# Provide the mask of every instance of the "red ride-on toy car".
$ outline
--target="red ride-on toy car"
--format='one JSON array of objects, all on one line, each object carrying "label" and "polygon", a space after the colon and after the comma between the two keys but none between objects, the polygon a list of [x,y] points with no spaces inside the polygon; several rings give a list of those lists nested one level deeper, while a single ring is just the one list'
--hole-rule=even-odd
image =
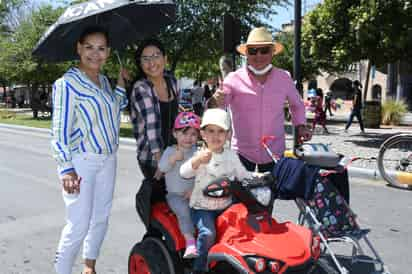
[{"label": "red ride-on toy car", "polygon": [[[275,196],[271,190],[274,180],[270,174],[265,176],[241,181],[230,180],[226,178],[220,178],[210,183],[204,191],[205,195],[217,198],[232,195],[236,202],[224,211],[216,220],[216,242],[209,251],[208,259],[209,273],[241,274],[264,273],[292,273],[333,274],[338,272],[325,260],[320,259],[320,239],[312,234],[309,229],[291,222],[278,223],[272,216],[272,209]],[[182,259],[185,248],[185,240],[179,229],[176,217],[165,202],[159,202],[152,205],[150,222],[147,232],[142,241],[136,244],[130,252],[128,269],[130,274],[177,274],[190,273],[192,260]]]}]

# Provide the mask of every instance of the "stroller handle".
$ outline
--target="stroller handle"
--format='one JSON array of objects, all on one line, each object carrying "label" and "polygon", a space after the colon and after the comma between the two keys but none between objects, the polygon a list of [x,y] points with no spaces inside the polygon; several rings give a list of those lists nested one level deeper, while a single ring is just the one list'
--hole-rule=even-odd
[{"label": "stroller handle", "polygon": [[273,163],[277,163],[279,159],[278,155],[275,155],[270,149],[268,145],[268,142],[276,139],[276,137],[271,135],[265,135],[261,137],[261,144],[265,149],[268,154],[272,159],[275,162]]},{"label": "stroller handle", "polygon": [[261,137],[261,143],[264,147],[265,145],[267,146],[268,141],[275,140],[276,138],[275,136],[271,135],[265,135]]}]

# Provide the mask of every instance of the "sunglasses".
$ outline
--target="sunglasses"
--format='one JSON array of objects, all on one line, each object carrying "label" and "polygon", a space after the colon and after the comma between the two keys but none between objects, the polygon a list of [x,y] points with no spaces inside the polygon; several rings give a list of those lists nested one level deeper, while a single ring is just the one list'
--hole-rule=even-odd
[{"label": "sunglasses", "polygon": [[157,54],[154,54],[150,56],[142,56],[141,58],[141,62],[144,63],[148,63],[160,60],[161,56],[162,57],[164,56],[160,53],[155,53]]},{"label": "sunglasses", "polygon": [[250,55],[257,55],[258,52],[260,52],[260,54],[265,55],[271,52],[272,51],[272,47],[268,46],[269,47],[248,47],[247,49],[247,53]]}]

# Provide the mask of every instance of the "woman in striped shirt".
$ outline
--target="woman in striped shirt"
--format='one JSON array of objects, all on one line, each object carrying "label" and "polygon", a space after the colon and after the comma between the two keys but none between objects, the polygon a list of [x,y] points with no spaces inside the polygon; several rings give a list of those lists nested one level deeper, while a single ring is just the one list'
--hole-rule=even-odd
[{"label": "woman in striped shirt", "polygon": [[80,58],[79,66],[71,68],[59,79],[53,85],[53,96],[52,146],[54,158],[58,161],[58,172],[63,188],[63,197],[66,208],[67,222],[62,232],[56,255],[55,267],[58,274],[71,274],[74,261],[82,243],[84,264],[83,274],[94,274],[96,261],[101,245],[106,233],[112,203],[116,172],[116,154],[119,142],[120,112],[127,104],[124,79],[127,75],[126,71],[121,69],[116,87],[113,91],[108,80],[100,71],[109,56],[110,51],[108,34],[103,28],[96,26],[84,30],[77,44],[77,52]]}]

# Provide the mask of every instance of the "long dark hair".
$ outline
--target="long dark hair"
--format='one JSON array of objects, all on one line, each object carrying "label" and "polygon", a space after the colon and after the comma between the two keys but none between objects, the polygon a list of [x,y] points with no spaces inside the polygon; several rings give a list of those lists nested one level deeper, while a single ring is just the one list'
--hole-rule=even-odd
[{"label": "long dark hair", "polygon": [[135,53],[135,59],[137,70],[136,80],[139,80],[143,78],[147,78],[141,66],[141,59],[142,53],[145,48],[149,46],[153,46],[158,48],[164,57],[166,54],[166,52],[164,47],[162,43],[157,39],[153,38],[148,38],[150,39],[143,40],[138,47]]}]

